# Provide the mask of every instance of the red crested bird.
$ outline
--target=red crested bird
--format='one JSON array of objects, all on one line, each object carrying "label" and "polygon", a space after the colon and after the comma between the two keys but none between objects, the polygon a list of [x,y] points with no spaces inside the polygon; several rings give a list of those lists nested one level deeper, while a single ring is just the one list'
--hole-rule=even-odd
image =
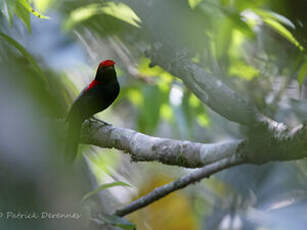
[{"label": "red crested bird", "polygon": [[72,105],[67,117],[68,125],[68,135],[65,155],[66,155],[68,161],[73,161],[77,153],[81,126],[84,121],[89,118],[95,114],[104,110],[110,106],[115,100],[119,94],[120,88],[117,78],[115,68],[114,69],[115,62],[111,60],[105,60],[100,63],[97,69],[96,75],[94,80],[84,89],[76,99]]}]

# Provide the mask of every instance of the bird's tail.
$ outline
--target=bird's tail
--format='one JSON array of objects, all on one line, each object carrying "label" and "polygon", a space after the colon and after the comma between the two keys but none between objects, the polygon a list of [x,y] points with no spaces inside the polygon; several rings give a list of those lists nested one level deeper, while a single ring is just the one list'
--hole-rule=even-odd
[{"label": "bird's tail", "polygon": [[73,162],[76,157],[78,150],[78,146],[80,135],[80,133],[82,122],[80,119],[76,118],[71,118],[69,119],[68,120],[68,128],[66,144],[65,149],[65,154],[64,152],[65,157],[65,161],[70,163]]}]

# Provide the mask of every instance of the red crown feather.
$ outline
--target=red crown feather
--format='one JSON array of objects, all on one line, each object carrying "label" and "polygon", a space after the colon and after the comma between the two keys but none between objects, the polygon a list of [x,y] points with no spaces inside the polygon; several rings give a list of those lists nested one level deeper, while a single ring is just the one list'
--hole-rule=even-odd
[{"label": "red crown feather", "polygon": [[112,60],[106,60],[102,61],[99,65],[99,67],[105,67],[114,66],[115,64],[116,63]]}]

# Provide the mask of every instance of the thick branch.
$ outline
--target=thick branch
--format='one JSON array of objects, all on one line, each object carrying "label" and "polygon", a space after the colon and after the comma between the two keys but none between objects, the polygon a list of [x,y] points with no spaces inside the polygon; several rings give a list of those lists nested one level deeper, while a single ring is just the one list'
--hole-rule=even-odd
[{"label": "thick branch", "polygon": [[92,121],[85,124],[83,139],[83,143],[92,144],[106,148],[115,148],[121,150],[130,154],[132,159],[136,161],[157,161],[165,164],[181,166],[192,168],[200,167],[230,156],[235,155],[237,152],[238,147],[242,141],[241,140],[237,140],[212,144],[206,144],[187,141],[182,141],[165,138],[154,137],[137,132],[133,130],[115,127],[110,125],[104,125],[96,121]]},{"label": "thick branch", "polygon": [[202,179],[222,170],[242,163],[242,159],[238,157],[231,157],[216,162],[208,165],[191,173],[180,178],[170,183],[155,189],[150,193],[134,201],[127,206],[121,209],[118,209],[115,213],[115,215],[124,216],[135,211],[144,207],[158,200],[163,197],[164,197],[170,193],[183,188],[193,183],[198,182]]},{"label": "thick branch", "polygon": [[253,163],[260,164],[272,161],[287,161],[301,159],[307,157],[307,130],[304,126],[293,130],[288,130],[283,126],[278,123],[270,122],[270,127],[264,126],[254,130],[248,135],[248,139],[244,140],[235,140],[226,142],[207,144],[163,138],[149,136],[129,129],[120,128],[95,121],[91,121],[84,124],[82,139],[82,143],[91,144],[106,148],[115,148],[130,154],[133,161],[157,161],[166,164],[194,168],[201,167],[223,159],[235,156],[242,157],[246,163]]}]

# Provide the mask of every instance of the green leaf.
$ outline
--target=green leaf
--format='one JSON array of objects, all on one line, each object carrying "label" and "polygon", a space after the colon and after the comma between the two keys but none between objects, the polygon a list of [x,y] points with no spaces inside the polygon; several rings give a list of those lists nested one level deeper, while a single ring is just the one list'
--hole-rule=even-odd
[{"label": "green leaf", "polygon": [[15,40],[9,36],[5,34],[0,32],[0,38],[4,39],[6,41],[17,49],[29,62],[30,63],[31,63],[33,67],[42,78],[44,78],[44,80],[47,84],[46,80],[47,80],[44,73],[43,72],[36,62],[33,56],[19,43]]},{"label": "green leaf", "polygon": [[113,183],[108,183],[100,185],[99,187],[88,193],[82,198],[81,202],[83,202],[97,193],[108,188],[110,188],[116,186],[129,186],[130,188],[130,185],[126,183],[122,182],[111,182]]},{"label": "green leaf", "polygon": [[132,88],[127,91],[127,95],[128,99],[132,102],[132,104],[138,107],[145,102],[143,100],[143,95],[142,95],[140,90],[135,88]]},{"label": "green leaf", "polygon": [[43,15],[31,7],[30,3],[26,0],[18,0],[18,4],[19,2],[28,12],[33,14],[35,16],[39,18],[45,19],[49,19],[49,17],[48,17],[44,15]]},{"label": "green leaf", "polygon": [[268,19],[263,19],[265,23],[266,23],[273,29],[290,42],[296,46],[302,51],[305,49],[300,45],[300,44],[295,38],[290,31],[286,29],[283,25],[276,21],[272,19],[266,18]]},{"label": "green leaf", "polygon": [[36,8],[37,9],[42,12],[44,12],[51,6],[54,1],[55,0],[33,0],[34,4]]},{"label": "green leaf", "polygon": [[286,39],[297,47],[302,51],[304,50],[303,46],[297,41],[293,35],[283,24],[293,27],[293,25],[291,21],[289,20],[287,21],[285,17],[283,17],[280,15],[276,14],[272,14],[272,12],[267,11],[259,9],[253,9],[254,12],[262,18],[263,22],[264,22],[274,30]]},{"label": "green leaf", "polygon": [[278,21],[283,24],[292,28],[295,29],[295,25],[287,18],[282,15],[279,14],[268,10],[261,9],[257,8],[259,9],[253,9],[254,12],[258,15],[263,18],[270,18],[274,20]]},{"label": "green leaf", "polygon": [[27,28],[29,32],[31,32],[31,28],[30,13],[25,7],[23,3],[23,1],[27,1],[25,0],[21,0],[17,1],[17,2],[15,10],[15,13],[18,17],[19,18],[21,19]]},{"label": "green leaf", "polygon": [[298,73],[298,74],[297,78],[300,86],[302,85],[307,75],[307,59],[301,67]]},{"label": "green leaf", "polygon": [[228,49],[231,43],[232,34],[232,30],[233,26],[232,21],[226,18],[224,18],[218,28],[217,35],[215,41],[216,58],[219,60],[228,52]]},{"label": "green leaf", "polygon": [[140,20],[131,8],[130,8],[126,5],[122,3],[117,4],[112,2],[108,2],[105,4],[96,4],[96,3],[81,7],[76,9],[71,12],[69,17],[66,21],[64,25],[64,30],[68,30],[75,26],[75,25],[80,23],[98,14],[106,14],[126,22],[137,27],[139,27]]},{"label": "green leaf", "polygon": [[141,27],[139,25],[141,21],[140,19],[130,7],[122,3],[107,2],[107,4],[102,8],[102,12],[109,15],[119,19],[137,27]]},{"label": "green leaf", "polygon": [[197,117],[197,121],[200,126],[204,127],[208,127],[210,124],[210,120],[208,116],[206,115],[208,114],[202,113],[200,114],[198,114]]},{"label": "green leaf", "polygon": [[70,15],[66,21],[64,25],[64,29],[67,30],[68,30],[74,27],[75,25],[80,23],[96,15],[101,13],[101,4],[97,4],[95,3],[93,4],[89,4],[89,5],[78,8],[72,11],[71,11]]},{"label": "green leaf", "polygon": [[136,226],[135,225],[124,218],[114,215],[103,215],[105,216],[101,216],[102,221],[105,223],[115,226],[122,228],[120,229],[131,230],[135,230],[136,228]]},{"label": "green leaf", "polygon": [[259,75],[259,71],[252,66],[245,63],[246,62],[234,60],[233,63],[231,63],[229,70],[229,74],[233,76],[237,76],[245,79],[250,80]]},{"label": "green leaf", "polygon": [[154,132],[159,122],[161,105],[163,101],[163,92],[156,86],[145,86],[142,90],[143,100],[143,104],[141,105],[139,110],[138,125],[139,130],[148,134]]}]

